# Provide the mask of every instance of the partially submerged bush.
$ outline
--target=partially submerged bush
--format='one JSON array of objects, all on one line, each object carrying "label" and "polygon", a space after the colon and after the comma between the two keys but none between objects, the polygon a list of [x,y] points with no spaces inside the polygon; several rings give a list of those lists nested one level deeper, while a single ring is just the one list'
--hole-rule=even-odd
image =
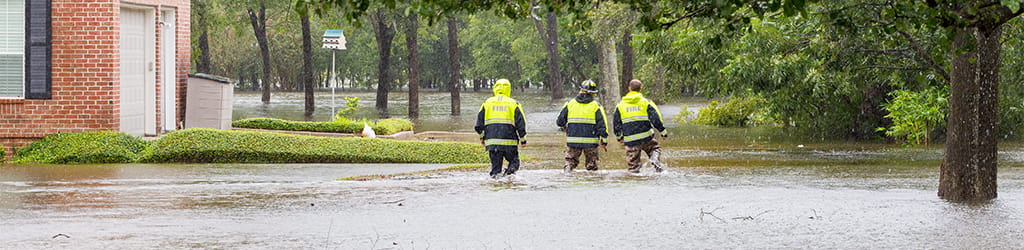
[{"label": "partially submerged bush", "polygon": [[299,131],[324,132],[345,133],[356,133],[362,131],[364,122],[372,127],[377,134],[382,135],[387,135],[396,133],[402,131],[411,131],[413,128],[413,123],[407,119],[392,118],[381,120],[375,123],[371,121],[351,121],[347,119],[340,119],[333,122],[319,122],[293,121],[271,118],[249,118],[231,122],[232,126],[238,128],[265,129],[276,130]]},{"label": "partially submerged bush", "polygon": [[764,107],[766,100],[762,98],[752,97],[747,98],[731,98],[728,102],[721,104],[717,101],[712,101],[708,106],[701,109],[697,114],[697,118],[691,122],[703,125],[728,126],[743,126],[748,125],[752,117],[764,112]]},{"label": "partially submerged bush", "polygon": [[121,132],[109,131],[101,131],[97,132],[67,133],[54,133],[17,151],[14,158],[14,162],[25,163],[72,164],[115,163],[125,163],[134,162],[137,156],[146,146],[146,142],[136,137]]},{"label": "partially submerged bush", "polygon": [[151,143],[139,160],[143,162],[183,163],[481,163],[488,162],[486,151],[476,144],[454,142],[428,142],[362,138],[339,138],[292,135],[277,133],[246,131],[231,131],[197,128],[193,128],[170,133]]},{"label": "partially submerged bush", "polygon": [[412,121],[404,119],[394,118],[390,118],[377,121],[372,127],[377,134],[388,135],[396,133],[403,131],[412,131],[414,124]]}]

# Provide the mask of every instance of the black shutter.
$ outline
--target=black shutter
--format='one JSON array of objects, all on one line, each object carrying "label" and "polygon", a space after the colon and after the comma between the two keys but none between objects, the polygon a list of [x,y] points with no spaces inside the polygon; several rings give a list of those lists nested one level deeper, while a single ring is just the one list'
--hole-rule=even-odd
[{"label": "black shutter", "polygon": [[25,87],[25,95],[26,99],[50,99],[52,95],[51,70],[51,5],[50,0],[26,0],[26,37],[25,64],[26,68]]}]

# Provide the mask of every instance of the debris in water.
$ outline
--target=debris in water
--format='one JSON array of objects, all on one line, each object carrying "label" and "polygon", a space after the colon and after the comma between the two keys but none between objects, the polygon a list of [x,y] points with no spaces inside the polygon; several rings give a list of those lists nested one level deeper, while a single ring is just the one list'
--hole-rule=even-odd
[{"label": "debris in water", "polygon": [[818,214],[817,216],[816,210],[812,209],[811,209],[814,214],[814,215],[809,217],[809,219],[821,219],[821,218]]},{"label": "debris in water", "polygon": [[59,233],[61,234],[57,234],[53,236],[52,235],[52,239],[55,239],[59,237],[71,238],[71,236],[65,234]]},{"label": "debris in water", "polygon": [[398,203],[398,206],[404,206],[404,204],[402,203]]},{"label": "debris in water", "polygon": [[310,206],[314,206],[316,204],[312,203],[311,202]]}]

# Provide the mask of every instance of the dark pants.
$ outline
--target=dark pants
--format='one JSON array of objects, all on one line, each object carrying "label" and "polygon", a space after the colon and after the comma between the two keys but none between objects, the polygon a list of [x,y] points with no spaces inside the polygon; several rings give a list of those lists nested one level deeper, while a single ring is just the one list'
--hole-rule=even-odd
[{"label": "dark pants", "polygon": [[494,150],[488,151],[491,162],[492,167],[490,173],[492,177],[497,175],[502,172],[502,168],[503,160],[508,161],[508,166],[504,172],[507,176],[513,174],[518,170],[520,163],[518,151],[516,148],[511,150]]}]

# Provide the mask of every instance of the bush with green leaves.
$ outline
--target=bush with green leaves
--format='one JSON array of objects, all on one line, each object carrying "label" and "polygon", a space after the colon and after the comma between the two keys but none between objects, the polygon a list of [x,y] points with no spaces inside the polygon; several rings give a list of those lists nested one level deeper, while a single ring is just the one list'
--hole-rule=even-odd
[{"label": "bush with green leaves", "polygon": [[232,122],[232,126],[238,128],[264,129],[275,130],[300,131],[323,132],[346,133],[355,133],[363,131],[364,123],[370,126],[378,135],[388,135],[403,131],[411,131],[413,128],[413,122],[405,119],[395,118],[386,119],[375,122],[366,120],[352,121],[344,119],[328,122],[293,121],[273,118],[250,118],[246,119],[238,120]]},{"label": "bush with green leaves", "polygon": [[139,138],[121,132],[109,131],[100,131],[98,132],[66,133],[59,133],[52,134],[17,151],[12,162],[19,163],[73,164],[118,163],[127,163],[134,162],[141,151],[145,149],[147,143]]},{"label": "bush with green leaves", "polygon": [[6,156],[5,151],[3,145],[0,145],[0,163],[2,163],[6,160]]},{"label": "bush with green leaves", "polygon": [[249,131],[232,131],[198,128],[174,131],[151,143],[140,157],[140,162],[165,163],[483,163],[488,162],[488,154],[479,145],[459,142],[435,142],[405,141],[370,138],[347,138],[306,136],[277,133]]},{"label": "bush with green leaves", "polygon": [[910,144],[929,144],[931,140],[931,135],[934,131],[945,127],[946,117],[948,106],[948,90],[931,88],[923,91],[895,90],[889,94],[893,99],[888,103],[883,105],[884,109],[890,113],[884,116],[892,120],[892,125],[888,128],[879,128],[880,132],[884,130],[886,135],[902,140]]},{"label": "bush with green leaves", "polygon": [[704,125],[723,126],[744,126],[748,125],[755,114],[764,113],[765,109],[766,100],[758,97],[745,97],[741,98],[731,98],[726,103],[722,104],[717,101],[713,101],[707,106],[699,110],[696,118],[692,122],[696,124]]}]

